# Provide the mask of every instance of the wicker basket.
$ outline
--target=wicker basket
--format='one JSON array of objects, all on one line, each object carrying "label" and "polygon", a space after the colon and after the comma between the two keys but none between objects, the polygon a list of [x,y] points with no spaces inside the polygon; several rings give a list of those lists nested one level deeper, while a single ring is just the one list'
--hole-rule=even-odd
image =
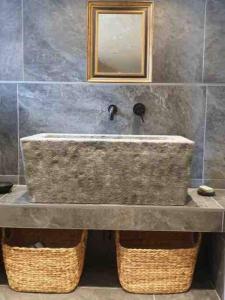
[{"label": "wicker basket", "polygon": [[[86,244],[87,236],[87,231],[73,230],[42,230],[20,229],[13,229],[6,233],[3,239],[3,255],[9,286],[16,291],[29,292],[54,293],[67,293],[73,291],[78,285],[83,268]],[[45,247],[37,248],[29,247],[38,241],[42,242]]]},{"label": "wicker basket", "polygon": [[[3,265],[3,260],[2,247],[0,247],[0,267],[4,266]],[[0,228],[0,240],[2,240],[2,228]]]},{"label": "wicker basket", "polygon": [[165,294],[185,292],[189,289],[191,285],[199,248],[201,239],[201,234],[194,233],[168,232],[116,232],[117,267],[118,267],[119,278],[121,285],[126,291],[134,293],[159,294],[163,293]]}]

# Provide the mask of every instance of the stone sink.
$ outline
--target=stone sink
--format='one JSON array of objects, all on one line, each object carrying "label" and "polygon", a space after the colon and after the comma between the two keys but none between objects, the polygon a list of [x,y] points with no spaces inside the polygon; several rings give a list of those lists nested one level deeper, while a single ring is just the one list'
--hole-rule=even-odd
[{"label": "stone sink", "polygon": [[28,190],[33,202],[42,203],[69,203],[92,204],[122,204],[145,205],[184,205],[186,201],[187,189],[188,188],[193,145],[192,141],[180,136],[129,135],[100,135],[52,134],[39,134],[21,139],[21,144],[25,168],[25,173]]}]

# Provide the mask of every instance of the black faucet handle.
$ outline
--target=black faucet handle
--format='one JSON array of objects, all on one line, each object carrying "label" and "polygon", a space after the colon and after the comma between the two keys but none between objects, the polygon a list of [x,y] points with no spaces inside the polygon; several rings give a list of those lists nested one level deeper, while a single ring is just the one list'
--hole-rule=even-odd
[{"label": "black faucet handle", "polygon": [[111,104],[110,106],[109,104],[108,110],[110,118],[110,120],[113,120],[114,119],[114,115],[118,112],[118,109],[116,105]]},{"label": "black faucet handle", "polygon": [[133,108],[133,110],[134,114],[140,117],[142,121],[143,123],[144,121],[144,117],[146,109],[144,104],[140,103],[136,103]]}]

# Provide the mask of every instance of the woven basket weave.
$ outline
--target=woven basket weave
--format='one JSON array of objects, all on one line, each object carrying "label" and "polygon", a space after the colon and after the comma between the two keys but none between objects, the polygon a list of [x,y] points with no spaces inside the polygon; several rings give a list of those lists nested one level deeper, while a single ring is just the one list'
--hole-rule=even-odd
[{"label": "woven basket weave", "polygon": [[[87,231],[73,230],[42,230],[20,229],[12,229],[8,238],[5,236],[2,243],[3,255],[9,286],[16,291],[27,292],[56,293],[67,293],[73,291],[78,285],[83,268],[87,235]],[[29,248],[29,246],[34,244],[39,241],[44,244],[45,248]]]},{"label": "woven basket weave", "polygon": [[199,248],[201,239],[201,234],[174,232],[116,232],[116,240],[117,262],[119,278],[121,285],[126,291],[134,293],[159,294],[163,293],[165,294],[185,292],[189,289],[191,285]]},{"label": "woven basket weave", "polygon": [[[0,246],[0,267],[4,266],[3,265],[3,258],[2,249]],[[0,240],[2,240],[2,228],[0,228]]]}]

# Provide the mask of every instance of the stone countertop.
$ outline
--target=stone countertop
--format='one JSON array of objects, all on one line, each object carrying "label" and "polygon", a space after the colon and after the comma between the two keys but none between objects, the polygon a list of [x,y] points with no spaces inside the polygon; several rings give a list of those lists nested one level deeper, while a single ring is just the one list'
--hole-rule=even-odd
[{"label": "stone countertop", "polygon": [[225,231],[224,221],[225,201],[225,190],[216,190],[216,197],[207,197],[199,196],[196,189],[189,189],[189,200],[186,206],[170,206],[130,205],[79,204],[45,204],[31,203],[26,187],[27,186],[19,185],[14,187],[11,194],[0,195],[0,227],[43,228],[60,228],[106,230],[141,230],[164,231],[188,231],[211,232],[221,232]]}]

